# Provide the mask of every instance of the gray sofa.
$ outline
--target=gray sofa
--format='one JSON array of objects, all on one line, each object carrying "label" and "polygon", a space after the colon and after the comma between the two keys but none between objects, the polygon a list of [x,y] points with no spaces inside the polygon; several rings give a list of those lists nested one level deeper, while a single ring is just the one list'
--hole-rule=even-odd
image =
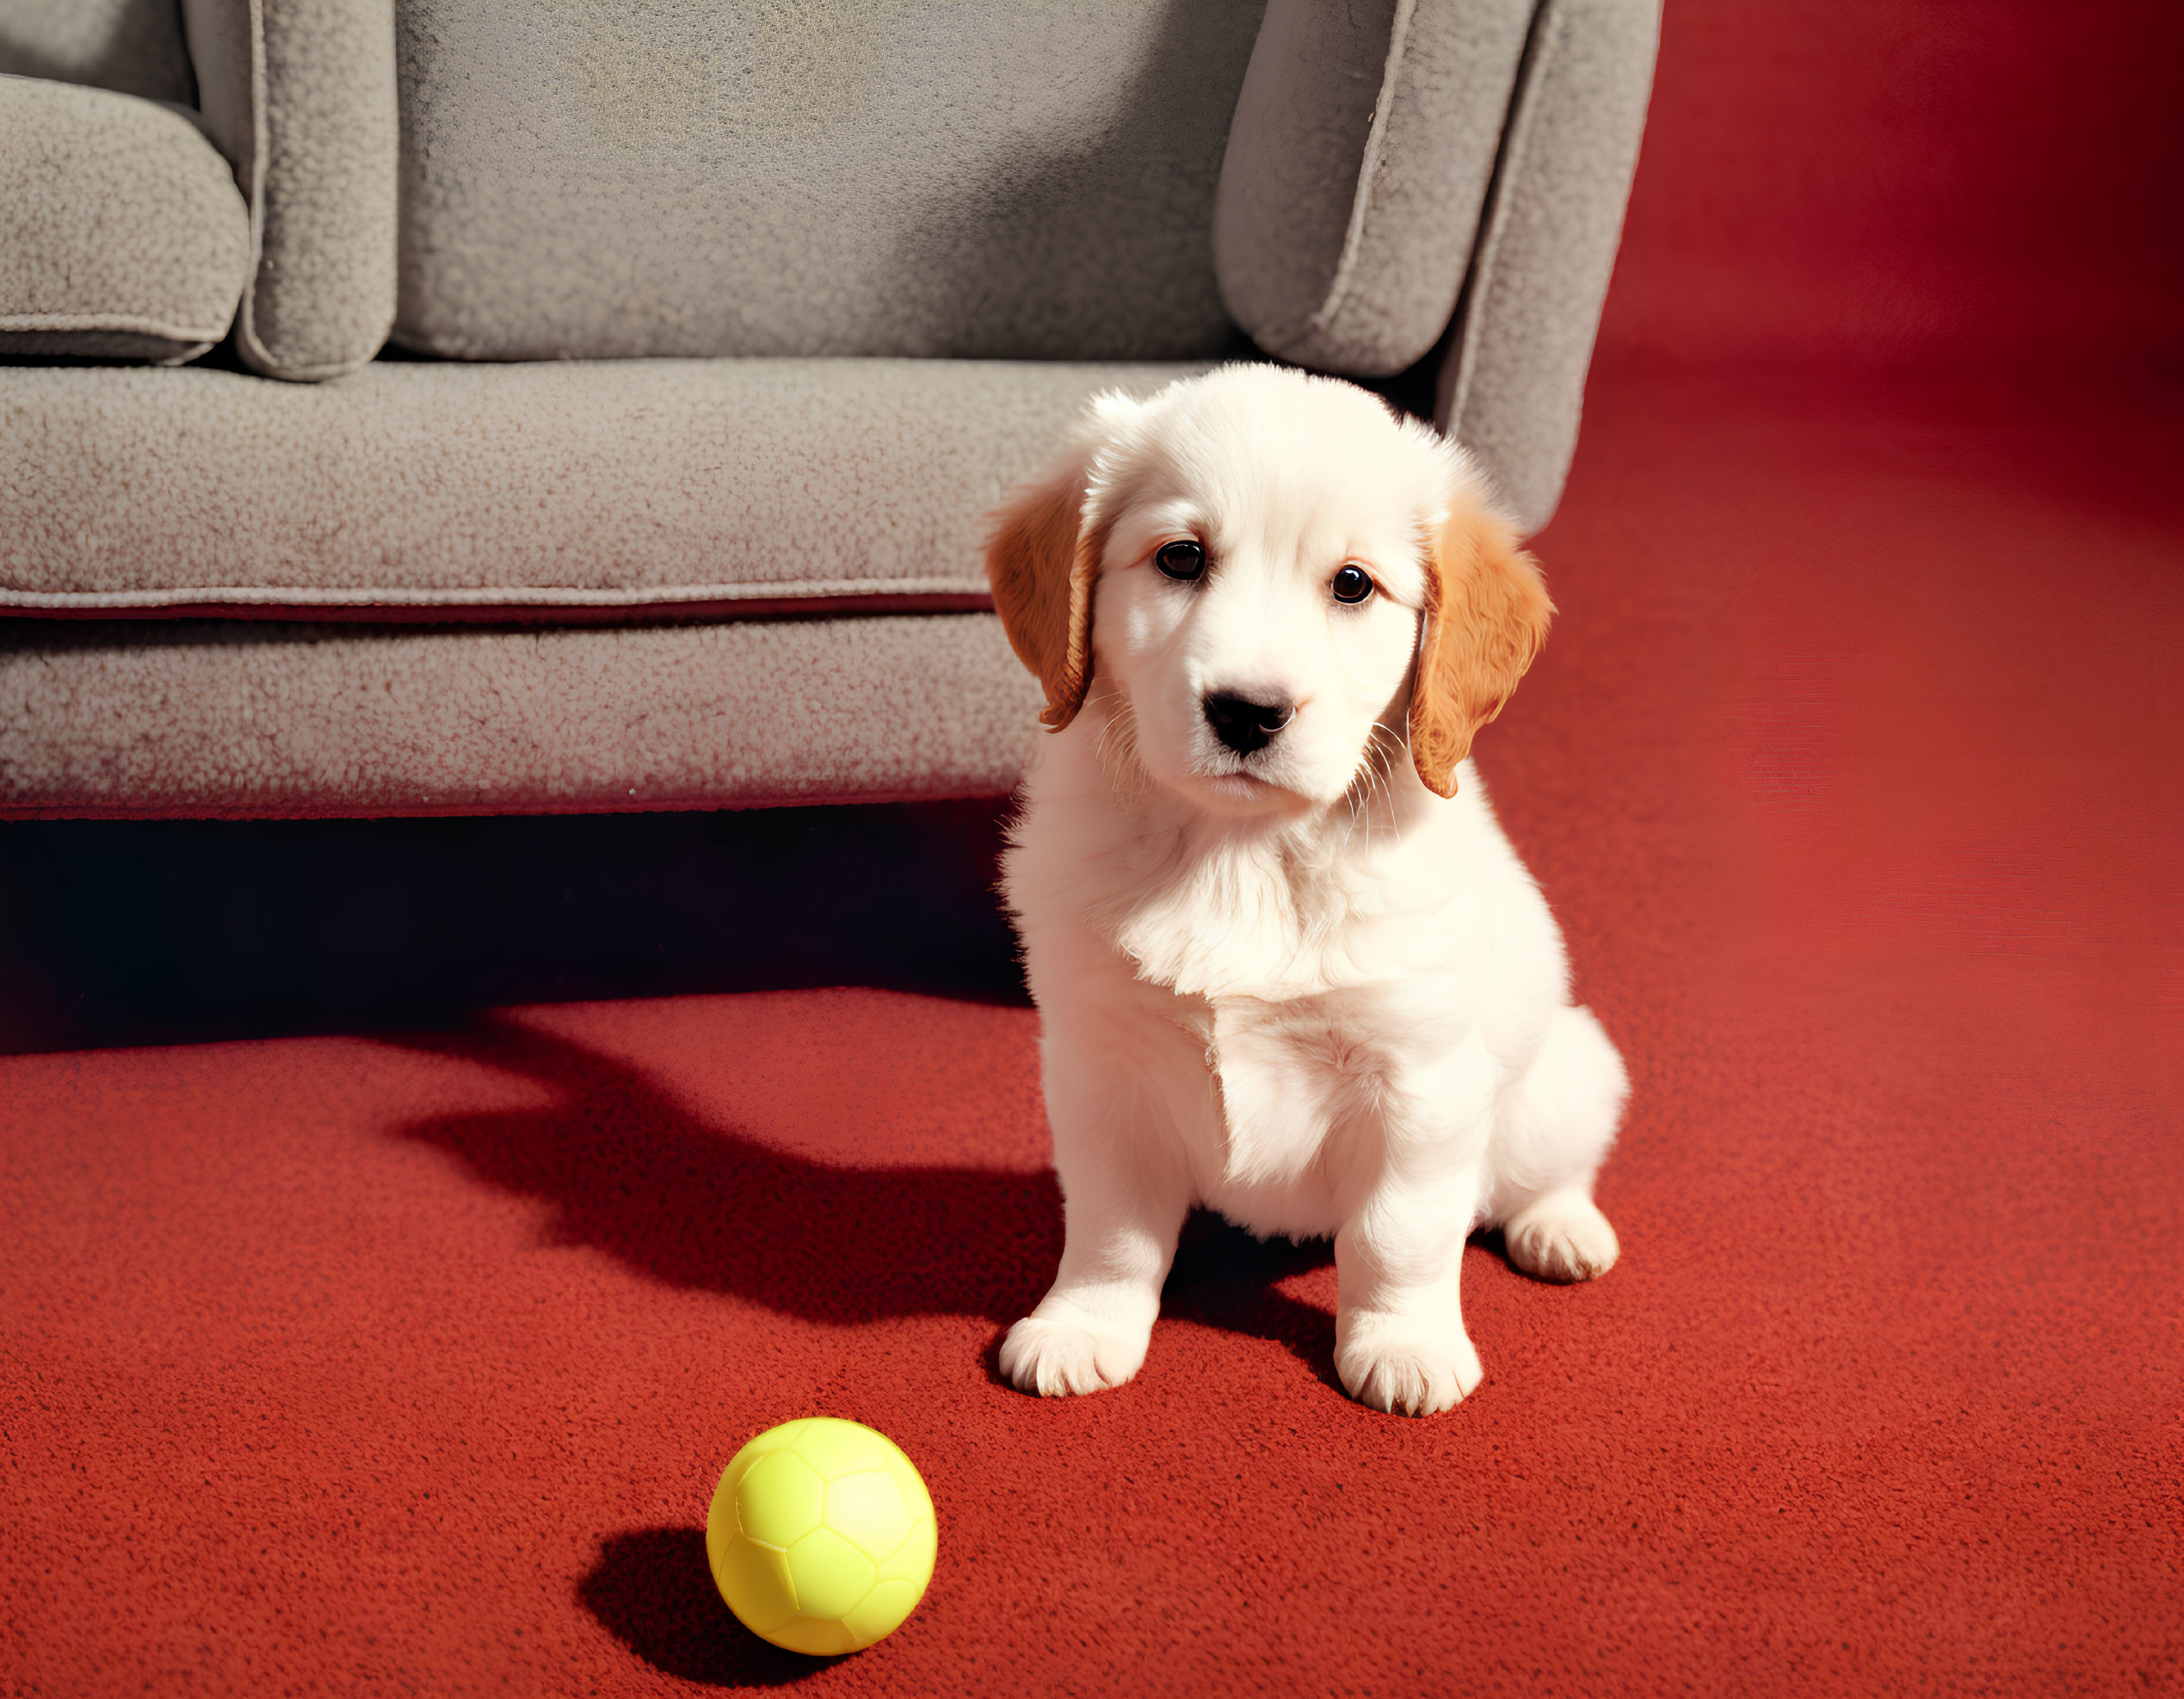
[{"label": "gray sofa", "polygon": [[519,8],[417,0],[0,0],[0,815],[228,817],[583,811],[995,794],[1012,786],[1032,745],[1040,700],[990,613],[978,548],[983,514],[1046,457],[1084,397],[1111,385],[1141,392],[1225,357],[1274,357],[1379,384],[1478,451],[1529,528],[1543,525],[1559,495],[1650,89],[1658,0],[565,0]]}]

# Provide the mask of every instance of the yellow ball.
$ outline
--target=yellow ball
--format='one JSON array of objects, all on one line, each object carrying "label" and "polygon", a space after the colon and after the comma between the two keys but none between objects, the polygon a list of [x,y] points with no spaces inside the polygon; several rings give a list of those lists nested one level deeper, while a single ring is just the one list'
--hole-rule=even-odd
[{"label": "yellow ball", "polygon": [[922,1597],[932,1575],[936,1553],[936,1523],[930,1495],[913,1465],[891,1439],[858,1423],[812,1417],[783,1424],[758,1435],[737,1453],[722,1474],[709,1510],[706,1540],[712,1573],[726,1603],[748,1628],[780,1646],[814,1656],[862,1651],[901,1626]]}]

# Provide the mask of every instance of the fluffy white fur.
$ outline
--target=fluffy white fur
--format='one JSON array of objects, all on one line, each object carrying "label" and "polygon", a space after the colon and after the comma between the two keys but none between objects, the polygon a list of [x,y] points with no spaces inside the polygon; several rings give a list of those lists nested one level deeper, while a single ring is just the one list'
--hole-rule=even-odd
[{"label": "fluffy white fur", "polygon": [[[1561,934],[1465,761],[1447,798],[1422,783],[1406,743],[1407,717],[1441,530],[1484,496],[1464,453],[1354,386],[1264,367],[1231,367],[1140,402],[1103,397],[1050,485],[1096,552],[1083,701],[1029,778],[1004,877],[1043,1020],[1044,1090],[1066,1212],[1066,1245],[1052,1289],[1002,1346],[1003,1372],[1027,1392],[1082,1393],[1126,1382],[1141,1365],[1183,1216],[1200,1202],[1259,1235],[1333,1236],[1339,1282],[1336,1368],[1351,1394],[1378,1409],[1421,1414],[1453,1406],[1483,1375],[1459,1307],[1460,1252],[1474,1228],[1501,1226],[1516,1265],[1548,1280],[1587,1280],[1613,1265],[1618,1240],[1591,1195],[1628,1089],[1621,1061],[1591,1012],[1571,1004]],[[1201,704],[1216,692],[1294,701],[1295,717],[1265,748],[1240,756],[1218,740]],[[1194,584],[1165,576],[1153,556],[1175,539],[1200,541],[1209,565]],[[1334,599],[1331,576],[1351,563],[1370,574],[1374,592],[1356,607]]]}]

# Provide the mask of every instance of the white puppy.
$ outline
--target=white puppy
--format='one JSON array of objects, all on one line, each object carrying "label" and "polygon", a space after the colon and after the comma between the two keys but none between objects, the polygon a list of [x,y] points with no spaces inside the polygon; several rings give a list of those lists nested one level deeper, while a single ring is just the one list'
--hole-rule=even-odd
[{"label": "white puppy", "polygon": [[1141,1366],[1182,1219],[1199,1202],[1259,1235],[1333,1236],[1339,1282],[1336,1368],[1352,1395],[1380,1409],[1423,1414],[1453,1406],[1483,1375],[1459,1313],[1462,1245],[1474,1227],[1502,1226],[1515,1263],[1548,1280],[1587,1280],[1613,1265],[1619,1245],[1590,1193],[1628,1090],[1621,1060],[1589,1011],[1571,1005],[1560,931],[1490,810],[1465,755],[1539,650],[1552,608],[1465,453],[1351,385],[1262,366],[1233,366],[1173,385],[1146,402],[1101,396],[1063,464],[997,516],[987,559],[996,606],[1016,652],[1045,685],[1052,736],[1027,785],[1004,877],[1043,1022],[1044,1088],[1065,1207],[1066,1245],[1052,1289],[1003,1344],[1002,1370],[1026,1391],[1082,1393],[1126,1382]]}]

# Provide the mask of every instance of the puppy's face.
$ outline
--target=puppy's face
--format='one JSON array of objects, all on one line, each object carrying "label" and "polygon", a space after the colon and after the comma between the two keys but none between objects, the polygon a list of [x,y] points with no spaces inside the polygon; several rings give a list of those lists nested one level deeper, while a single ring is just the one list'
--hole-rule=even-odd
[{"label": "puppy's face", "polygon": [[1481,499],[1478,475],[1461,452],[1351,385],[1266,367],[1237,366],[1174,385],[1144,404],[1110,395],[1095,403],[1082,441],[1056,473],[1002,514],[988,555],[996,604],[1019,654],[1047,686],[1049,725],[1067,724],[1095,677],[1114,697],[1118,735],[1151,779],[1205,811],[1243,816],[1306,811],[1340,800],[1371,761],[1408,753],[1422,780],[1445,796],[1476,725],[1493,715],[1539,644],[1550,610],[1530,563]]},{"label": "puppy's face", "polygon": [[1270,406],[1266,385],[1196,387],[1117,418],[1101,466],[1107,528],[1093,608],[1093,667],[1127,706],[1138,762],[1152,779],[1212,812],[1252,814],[1331,804],[1349,790],[1379,734],[1397,750],[1425,592],[1427,525],[1445,505],[1443,466],[1431,447],[1410,436],[1365,392],[1327,384],[1299,392],[1283,383]]}]

